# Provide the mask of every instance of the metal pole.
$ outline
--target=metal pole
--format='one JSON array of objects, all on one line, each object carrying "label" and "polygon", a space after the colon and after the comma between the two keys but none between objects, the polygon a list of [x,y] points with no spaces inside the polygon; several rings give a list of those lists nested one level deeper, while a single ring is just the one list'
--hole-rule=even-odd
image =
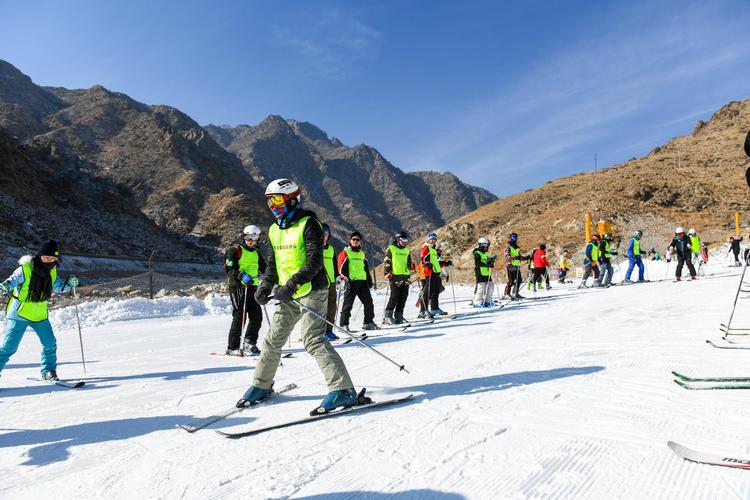
[{"label": "metal pole", "polygon": [[405,371],[406,373],[410,373],[405,367],[405,365],[399,364],[390,358],[386,356],[363,341],[358,337],[354,335],[342,328],[326,320],[327,319],[316,312],[305,306],[297,300],[291,297],[291,302],[329,325],[354,340],[358,342],[396,366],[399,367],[400,371]]},{"label": "metal pole", "polygon": [[386,292],[384,302],[383,310],[383,314],[381,320],[381,324],[383,324],[385,317],[388,300],[390,292],[390,283],[387,279],[386,290]]},{"label": "metal pole", "polygon": [[747,267],[747,261],[743,267],[743,271],[741,275],[741,278],[738,285],[737,290],[730,315],[729,319],[726,326],[727,331],[726,335],[730,335],[731,324],[736,307],[737,301],[744,281],[744,277],[748,266]]},{"label": "metal pole", "polygon": [[454,314],[457,314],[457,307],[456,303],[455,290],[454,283],[451,277],[449,271],[447,275],[451,283],[453,300],[454,308]]},{"label": "metal pole", "polygon": [[82,359],[82,362],[84,374],[85,377],[87,375],[82,337],[81,324],[80,325],[79,313],[77,305],[78,297],[76,288],[74,286],[73,290],[73,294],[75,299],[74,303],[74,307],[77,323],[79,337],[79,341]]},{"label": "metal pole", "polygon": [[247,314],[247,303],[248,289],[247,285],[244,285],[243,299],[241,328],[240,337],[240,350],[242,353],[242,347],[244,343],[245,331],[246,322]]}]

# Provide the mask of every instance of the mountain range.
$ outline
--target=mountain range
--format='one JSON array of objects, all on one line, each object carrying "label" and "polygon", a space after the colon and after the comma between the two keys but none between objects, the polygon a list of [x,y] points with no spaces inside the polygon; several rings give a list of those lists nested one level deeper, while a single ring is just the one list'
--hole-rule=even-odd
[{"label": "mountain range", "polygon": [[13,255],[16,247],[33,247],[48,237],[58,238],[67,251],[143,257],[154,250],[160,258],[189,259],[214,259],[217,251],[238,240],[245,224],[268,226],[272,221],[262,195],[267,181],[288,176],[302,185],[304,205],[331,225],[334,235],[344,240],[355,229],[362,232],[374,261],[382,255],[382,248],[396,231],[407,230],[417,237],[497,198],[488,191],[465,184],[451,173],[404,172],[387,161],[376,149],[363,144],[349,148],[312,124],[271,115],[256,126],[201,126],[184,113],[166,105],[148,105],[98,85],[79,90],[40,86],[8,62],[0,60],[0,211],[0,248]]}]

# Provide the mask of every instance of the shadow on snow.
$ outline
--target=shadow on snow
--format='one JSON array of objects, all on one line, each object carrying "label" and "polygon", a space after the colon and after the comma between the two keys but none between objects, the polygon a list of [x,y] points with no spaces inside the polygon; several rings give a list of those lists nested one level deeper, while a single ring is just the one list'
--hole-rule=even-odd
[{"label": "shadow on snow", "polygon": [[439,491],[431,489],[418,489],[399,492],[392,492],[388,493],[371,491],[365,491],[359,490],[355,491],[337,492],[312,495],[297,498],[308,500],[347,500],[352,499],[371,500],[418,500],[422,499],[449,500],[462,500],[467,498],[459,494]]},{"label": "shadow on snow", "polygon": [[604,370],[604,366],[587,366],[585,367],[569,367],[546,370],[517,372],[483,377],[479,377],[453,381],[404,387],[388,390],[388,393],[403,393],[420,392],[424,393],[419,399],[427,398],[432,399],[447,396],[455,396],[476,394],[493,391],[498,391],[568,377],[592,374]]}]

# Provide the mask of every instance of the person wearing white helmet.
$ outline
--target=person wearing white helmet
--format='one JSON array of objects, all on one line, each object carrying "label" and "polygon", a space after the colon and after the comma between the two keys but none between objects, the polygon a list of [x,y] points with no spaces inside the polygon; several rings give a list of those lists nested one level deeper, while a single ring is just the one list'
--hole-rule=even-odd
[{"label": "person wearing white helmet", "polygon": [[[254,298],[260,275],[265,272],[266,265],[263,256],[257,247],[261,232],[260,228],[254,225],[249,225],[244,228],[242,235],[242,242],[227,249],[224,258],[224,267],[232,308],[232,321],[228,336],[226,355],[237,356],[256,356],[260,354],[257,344],[259,331],[262,325],[263,316],[261,308]],[[247,326],[241,348],[242,328],[245,320],[247,314]]]},{"label": "person wearing white helmet", "polygon": [[272,296],[277,302],[271,327],[263,341],[260,358],[255,368],[253,384],[236,404],[239,408],[251,406],[272,394],[272,388],[280,360],[282,348],[297,323],[301,322],[300,333],[305,350],[315,359],[326,381],[329,392],[313,414],[325,413],[339,407],[352,406],[359,403],[358,396],[348,372],[340,356],[325,337],[329,281],[324,266],[322,225],[314,213],[300,207],[300,187],[291,179],[277,179],[269,184],[265,193],[266,201],[276,220],[267,233],[270,244],[266,261],[266,269],[254,297],[260,305],[266,304]]},{"label": "person wearing white helmet", "polygon": [[483,237],[478,240],[477,247],[473,250],[474,262],[474,271],[476,283],[472,303],[475,308],[493,307],[494,303],[492,299],[494,291],[494,285],[491,275],[498,255],[489,256],[490,241]]},{"label": "person wearing white helmet", "polygon": [[685,232],[684,227],[678,226],[675,230],[675,235],[668,248],[670,254],[674,253],[677,258],[677,265],[675,273],[676,281],[681,281],[681,277],[683,265],[687,266],[692,280],[696,280],[696,271],[692,263],[692,247],[690,238]]},{"label": "person wearing white helmet", "polygon": [[628,271],[627,269],[623,283],[632,283],[631,278],[632,273],[635,267],[638,266],[638,276],[639,274],[638,282],[645,282],[644,273],[645,271],[641,253],[640,242],[642,235],[642,230],[636,230],[629,241],[627,249],[627,254],[629,262]]}]

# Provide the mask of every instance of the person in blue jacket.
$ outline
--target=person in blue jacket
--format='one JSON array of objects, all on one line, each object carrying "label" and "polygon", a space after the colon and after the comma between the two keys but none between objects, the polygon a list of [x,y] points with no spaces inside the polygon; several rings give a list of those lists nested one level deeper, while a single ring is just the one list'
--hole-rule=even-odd
[{"label": "person in blue jacket", "polygon": [[56,341],[48,316],[48,300],[52,292],[64,293],[78,286],[79,280],[74,276],[70,276],[65,282],[59,278],[57,269],[59,254],[58,243],[52,239],[42,244],[35,256],[24,256],[19,261],[20,265],[9,278],[0,284],[0,295],[12,294],[6,309],[7,324],[3,341],[0,345],[0,373],[17,349],[28,326],[34,330],[42,343],[41,360],[41,377],[46,380],[58,380],[56,370],[57,366]]},{"label": "person in blue jacket", "polygon": [[644,265],[642,261],[640,242],[642,235],[642,230],[636,230],[629,241],[627,249],[627,254],[629,261],[629,265],[623,282],[627,283],[631,283],[631,276],[633,271],[636,266],[638,267],[639,282],[645,281],[644,274]]}]

